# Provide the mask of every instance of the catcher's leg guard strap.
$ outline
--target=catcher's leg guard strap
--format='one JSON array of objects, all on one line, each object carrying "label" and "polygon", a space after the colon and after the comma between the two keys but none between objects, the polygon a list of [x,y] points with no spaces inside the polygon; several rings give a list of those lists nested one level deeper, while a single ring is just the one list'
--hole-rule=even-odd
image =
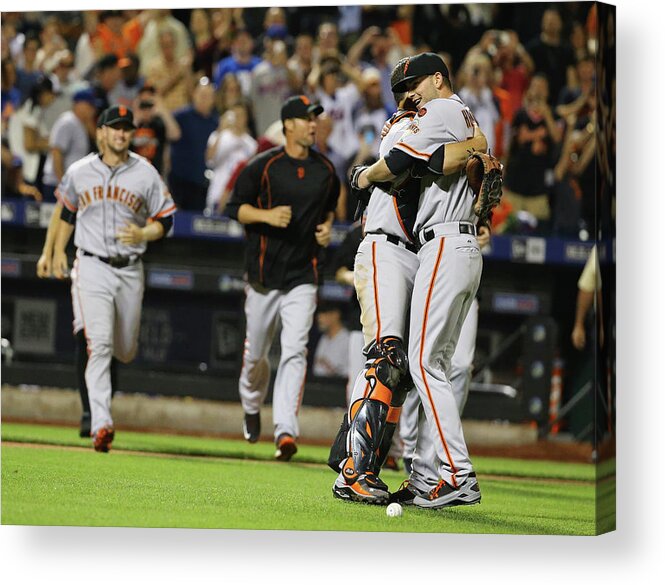
[{"label": "catcher's leg guard strap", "polygon": [[347,440],[349,428],[348,416],[345,412],[342,423],[331,447],[328,459],[328,466],[334,471],[339,472],[341,463],[348,457],[347,446]]}]

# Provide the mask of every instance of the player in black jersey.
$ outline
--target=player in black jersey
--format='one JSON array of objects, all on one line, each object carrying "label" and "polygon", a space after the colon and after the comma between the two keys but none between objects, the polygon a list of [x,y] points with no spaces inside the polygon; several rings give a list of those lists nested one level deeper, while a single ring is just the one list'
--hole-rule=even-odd
[{"label": "player in black jersey", "polygon": [[297,452],[296,441],[299,431],[297,417],[306,377],[306,347],[315,309],[319,279],[321,247],[328,247],[340,185],[330,160],[310,148],[314,144],[317,117],[324,109],[318,104],[313,104],[304,96],[295,96],[285,101],[280,112],[287,145],[269,150],[253,158],[239,176],[227,208],[228,215],[246,226],[247,244],[245,264],[247,281],[245,306],[247,329],[239,386],[239,392],[245,415],[243,425],[244,436],[250,442],[256,442],[260,434],[260,408],[267,394],[270,377],[268,354],[275,333],[281,321],[281,354],[273,391],[274,436],[277,446],[275,457],[286,462]]}]

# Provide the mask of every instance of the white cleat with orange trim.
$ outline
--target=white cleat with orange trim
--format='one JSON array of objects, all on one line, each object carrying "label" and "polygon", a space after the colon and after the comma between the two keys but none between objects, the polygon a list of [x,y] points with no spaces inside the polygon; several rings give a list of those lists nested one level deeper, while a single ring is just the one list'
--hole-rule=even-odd
[{"label": "white cleat with orange trim", "polygon": [[367,473],[359,476],[353,484],[348,484],[342,475],[338,476],[332,489],[334,497],[344,500],[377,505],[388,505],[390,495],[386,484],[373,474]]},{"label": "white cleat with orange trim", "polygon": [[456,488],[450,485],[441,479],[437,486],[424,495],[416,496],[413,500],[414,505],[421,508],[432,509],[464,505],[471,505],[480,503],[481,499],[481,494],[475,472],[472,472],[461,485]]}]

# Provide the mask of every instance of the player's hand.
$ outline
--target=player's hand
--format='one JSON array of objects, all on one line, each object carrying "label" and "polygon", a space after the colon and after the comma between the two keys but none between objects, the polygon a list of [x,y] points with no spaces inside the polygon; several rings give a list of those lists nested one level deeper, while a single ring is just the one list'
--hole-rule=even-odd
[{"label": "player's hand", "polygon": [[266,223],[274,227],[285,228],[289,225],[292,217],[292,210],[291,206],[278,206],[266,211]]},{"label": "player's hand", "polygon": [[479,227],[477,236],[477,240],[480,248],[482,249],[489,245],[491,235],[491,231],[488,227],[483,225]]},{"label": "player's hand", "polygon": [[54,251],[53,258],[52,262],[53,274],[56,278],[61,280],[68,277],[68,263],[66,253],[63,251]]},{"label": "player's hand", "polygon": [[331,240],[332,231],[330,222],[325,222],[316,226],[315,237],[318,244],[323,247],[327,247]]},{"label": "player's hand", "polygon": [[52,260],[52,254],[43,252],[37,263],[36,267],[36,271],[38,278],[47,278],[51,276],[53,267]]},{"label": "player's hand", "polygon": [[385,122],[383,126],[380,134],[382,139],[387,135],[390,130],[392,126],[392,118]]},{"label": "player's hand", "polygon": [[125,226],[118,231],[115,238],[121,243],[127,245],[134,245],[142,243],[145,240],[142,228],[136,224],[127,222]]},{"label": "player's hand", "polygon": [[571,338],[573,345],[576,349],[581,351],[585,347],[586,343],[586,336],[584,326],[580,325],[575,325],[572,333]]}]

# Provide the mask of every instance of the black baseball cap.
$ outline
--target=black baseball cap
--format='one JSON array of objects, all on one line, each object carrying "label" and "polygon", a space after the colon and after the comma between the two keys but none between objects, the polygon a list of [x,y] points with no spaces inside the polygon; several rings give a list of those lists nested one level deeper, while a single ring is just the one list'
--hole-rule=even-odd
[{"label": "black baseball cap", "polygon": [[393,92],[400,93],[406,91],[406,86],[408,82],[419,77],[433,75],[438,72],[448,79],[450,78],[449,70],[441,57],[434,53],[422,53],[406,60],[403,65],[402,77],[401,81],[397,81],[392,87]]},{"label": "black baseball cap", "polygon": [[127,127],[129,127],[134,130],[136,127],[133,120],[133,114],[132,110],[124,106],[113,106],[106,109],[100,116],[102,126],[112,126],[124,124]]},{"label": "black baseball cap", "polygon": [[281,119],[282,121],[293,118],[308,118],[310,114],[319,115],[325,110],[319,103],[312,103],[305,95],[299,95],[288,98],[283,104],[281,110]]}]

